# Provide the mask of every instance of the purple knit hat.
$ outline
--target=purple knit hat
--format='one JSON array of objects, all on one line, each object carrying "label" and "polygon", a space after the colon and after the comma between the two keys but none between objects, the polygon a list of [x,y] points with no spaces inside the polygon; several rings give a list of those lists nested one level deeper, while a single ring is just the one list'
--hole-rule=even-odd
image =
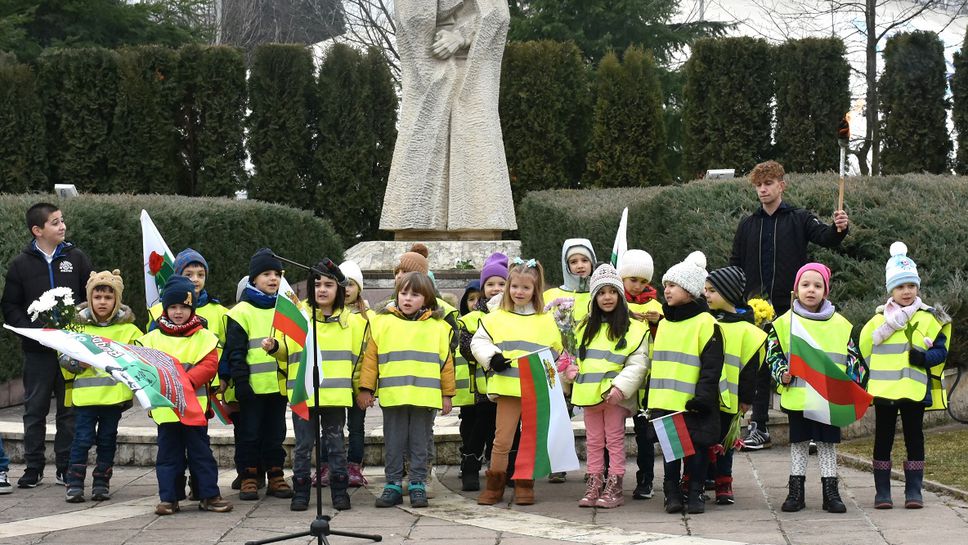
[{"label": "purple knit hat", "polygon": [[479,279],[482,287],[485,284],[487,279],[493,276],[498,276],[506,280],[509,274],[508,258],[504,253],[496,252],[488,256],[482,268]]}]

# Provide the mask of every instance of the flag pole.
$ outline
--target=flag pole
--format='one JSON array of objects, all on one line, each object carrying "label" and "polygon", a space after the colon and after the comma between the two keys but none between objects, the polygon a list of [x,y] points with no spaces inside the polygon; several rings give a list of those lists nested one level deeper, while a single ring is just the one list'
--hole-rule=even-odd
[{"label": "flag pole", "polygon": [[[838,189],[839,189],[837,210],[844,210],[845,179],[846,171],[846,157],[849,146],[850,131],[849,124],[849,111],[843,118],[838,129],[838,142],[840,150],[839,178]],[[842,230],[839,226],[836,231],[841,232]]]}]

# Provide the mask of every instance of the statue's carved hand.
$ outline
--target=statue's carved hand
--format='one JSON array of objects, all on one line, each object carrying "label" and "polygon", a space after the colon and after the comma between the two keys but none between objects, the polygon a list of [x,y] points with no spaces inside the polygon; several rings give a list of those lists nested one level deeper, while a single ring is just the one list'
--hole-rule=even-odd
[{"label": "statue's carved hand", "polygon": [[455,54],[460,48],[464,46],[464,40],[460,33],[447,30],[441,30],[436,33],[434,42],[431,47],[431,51],[434,57],[442,60],[446,60]]}]

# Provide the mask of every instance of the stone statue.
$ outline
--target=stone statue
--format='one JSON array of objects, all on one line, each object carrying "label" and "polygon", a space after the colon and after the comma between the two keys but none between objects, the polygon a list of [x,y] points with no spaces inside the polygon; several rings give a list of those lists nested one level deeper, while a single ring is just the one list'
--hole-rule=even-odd
[{"label": "stone statue", "polygon": [[398,134],[384,200],[380,229],[396,231],[407,230],[423,235],[430,231],[493,232],[516,229],[515,219],[498,109],[501,62],[510,18],[507,0],[395,0],[396,40],[402,68],[402,100]]}]

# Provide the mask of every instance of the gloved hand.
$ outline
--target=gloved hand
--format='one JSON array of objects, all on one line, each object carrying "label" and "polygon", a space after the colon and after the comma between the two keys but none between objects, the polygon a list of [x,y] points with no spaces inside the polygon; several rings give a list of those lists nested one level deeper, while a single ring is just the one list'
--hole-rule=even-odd
[{"label": "gloved hand", "polygon": [[693,398],[686,401],[685,405],[685,409],[689,411],[695,412],[702,415],[708,413],[708,407],[697,398]]},{"label": "gloved hand", "polygon": [[236,397],[239,401],[246,402],[255,400],[256,395],[249,381],[245,380],[246,381],[235,381],[235,387]]},{"label": "gloved hand", "polygon": [[910,349],[908,353],[908,358],[910,365],[921,368],[925,368],[926,362],[925,353],[926,352],[914,349]]},{"label": "gloved hand", "polygon": [[501,372],[511,367],[511,360],[507,358],[501,353],[498,353],[491,357],[490,363],[490,367],[493,371],[497,372]]}]

